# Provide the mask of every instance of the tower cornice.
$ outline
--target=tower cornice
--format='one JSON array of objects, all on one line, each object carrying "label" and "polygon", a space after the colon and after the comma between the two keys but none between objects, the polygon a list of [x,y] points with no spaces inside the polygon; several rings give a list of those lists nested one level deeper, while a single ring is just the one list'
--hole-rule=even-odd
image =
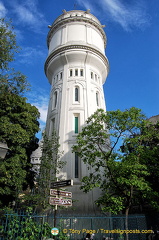
[{"label": "tower cornice", "polygon": [[94,53],[98,55],[102,60],[106,66],[108,70],[109,73],[109,64],[108,60],[105,55],[104,56],[101,52],[94,48],[89,46],[83,45],[66,45],[68,46],[64,46],[59,48],[55,50],[50,54],[46,60],[44,68],[45,69],[45,73],[47,76],[46,71],[47,73],[47,68],[50,62],[56,55],[61,54],[69,50],[83,50],[91,52],[89,53]]}]

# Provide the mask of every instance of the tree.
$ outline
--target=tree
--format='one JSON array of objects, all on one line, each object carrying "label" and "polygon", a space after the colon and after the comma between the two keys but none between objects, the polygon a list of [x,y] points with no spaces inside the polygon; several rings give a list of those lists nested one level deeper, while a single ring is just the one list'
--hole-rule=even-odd
[{"label": "tree", "polygon": [[[135,201],[146,198],[152,191],[151,185],[147,180],[148,176],[150,175],[148,167],[145,161],[140,161],[146,157],[144,155],[146,146],[143,142],[150,134],[148,126],[149,123],[139,109],[133,107],[130,110],[120,111],[121,110],[105,112],[101,109],[97,110],[86,122],[86,126],[82,130],[77,137],[77,144],[73,147],[73,151],[78,153],[80,157],[88,167],[90,171],[89,176],[85,176],[82,180],[83,184],[82,189],[87,192],[97,187],[102,190],[102,194],[95,203],[101,206],[103,211],[115,214],[125,211],[126,217],[126,229],[127,227],[127,217],[130,209],[133,205]],[[153,152],[149,150],[149,157]]]},{"label": "tree", "polygon": [[51,137],[49,137],[45,134],[43,135],[42,150],[42,155],[41,159],[40,172],[39,176],[37,189],[38,191],[38,203],[39,207],[41,204],[41,208],[44,209],[49,206],[48,205],[48,199],[51,183],[52,182],[57,181],[57,175],[59,172],[59,170],[63,168],[66,163],[61,158],[63,153],[59,150],[60,145],[59,144],[59,138],[54,130]]},{"label": "tree", "polygon": [[152,122],[147,121],[145,125],[142,128],[140,134],[135,135],[134,134],[130,140],[130,142],[128,138],[127,141],[123,146],[123,150],[125,151],[127,155],[137,150],[135,149],[139,148],[138,144],[139,146],[140,144],[140,163],[146,165],[149,174],[145,177],[145,179],[149,184],[151,186],[152,190],[146,197],[147,201],[143,201],[143,206],[147,204],[152,211],[153,208],[159,210],[159,204],[158,206],[159,196],[159,192],[158,188],[159,180],[159,164],[158,160],[159,152],[159,122],[155,123],[150,123]]},{"label": "tree", "polygon": [[17,199],[19,193],[31,183],[33,183],[29,181],[30,169],[31,171],[30,156],[31,152],[37,148],[38,144],[37,145],[38,140],[35,136],[35,134],[39,129],[39,124],[37,120],[39,116],[39,112],[35,107],[28,103],[26,103],[26,99],[14,94],[4,94],[6,93],[0,95],[0,140],[1,142],[5,141],[8,145],[9,151],[5,159],[0,162],[1,175],[0,184],[0,199],[2,204],[8,204],[12,200],[16,198]]},{"label": "tree", "polygon": [[0,69],[8,69],[8,64],[14,60],[14,56],[15,52],[17,52],[19,47],[17,46],[16,41],[16,37],[14,33],[13,32],[14,28],[11,23],[11,21],[7,21],[3,18],[1,18],[0,21],[1,22],[0,29],[0,37],[1,35],[0,42],[1,49],[0,54]]},{"label": "tree", "polygon": [[1,57],[0,64],[1,69],[0,78],[0,141],[7,143],[9,150],[5,159],[0,159],[0,205],[2,206],[7,205],[15,199],[18,200],[19,193],[26,188],[32,183],[33,179],[30,179],[31,173],[30,155],[32,151],[36,149],[38,140],[35,135],[39,130],[39,122],[36,120],[40,117],[37,108],[26,102],[26,98],[22,96],[27,89],[28,91],[28,83],[25,76],[20,73],[21,72],[16,72],[9,66],[10,62],[14,61],[14,55],[18,48],[16,44],[16,40],[15,36],[12,31],[12,27],[10,23],[3,19],[1,19],[0,34],[0,42],[1,46],[0,57]]},{"label": "tree", "polygon": [[2,18],[0,18],[0,45],[1,49],[0,54],[0,95],[3,91],[8,92],[6,91],[10,92],[20,95],[18,94],[23,94],[26,90],[30,90],[29,89],[30,84],[27,81],[25,76],[19,72],[20,71],[16,72],[15,71],[14,69],[10,67],[10,63],[14,61],[14,56],[19,50],[19,48],[16,43],[16,36],[13,31],[15,29],[12,25],[11,21],[8,21]]}]

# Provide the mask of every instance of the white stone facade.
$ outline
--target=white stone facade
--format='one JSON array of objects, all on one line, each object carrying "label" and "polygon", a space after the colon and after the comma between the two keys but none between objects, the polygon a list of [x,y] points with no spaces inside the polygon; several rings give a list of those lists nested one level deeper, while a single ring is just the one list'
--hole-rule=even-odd
[{"label": "white stone facade", "polygon": [[34,151],[32,153],[30,158],[31,158],[32,169],[36,174],[35,178],[39,176],[40,170],[41,161],[42,153],[42,139],[39,143],[39,147]]},{"label": "white stone facade", "polygon": [[80,200],[74,204],[76,213],[95,214],[95,207],[93,202],[99,195],[99,191],[94,191],[88,194],[84,194],[79,188],[81,185],[81,178],[89,173],[88,172],[86,165],[82,163],[76,154],[72,152],[71,148],[76,142],[76,136],[82,129],[88,117],[92,114],[99,108],[106,110],[103,88],[109,69],[108,61],[105,55],[106,37],[102,26],[96,17],[89,13],[89,11],[74,10],[69,12],[63,11],[62,15],[57,18],[50,27],[47,40],[49,52],[45,65],[45,69],[46,75],[51,85],[50,103],[49,104],[46,128],[46,133],[51,136],[53,128],[55,128],[60,138],[61,151],[65,152],[62,159],[68,163],[66,165],[59,175],[59,179],[73,179],[74,183],[73,187],[68,189],[73,192],[73,199]]}]

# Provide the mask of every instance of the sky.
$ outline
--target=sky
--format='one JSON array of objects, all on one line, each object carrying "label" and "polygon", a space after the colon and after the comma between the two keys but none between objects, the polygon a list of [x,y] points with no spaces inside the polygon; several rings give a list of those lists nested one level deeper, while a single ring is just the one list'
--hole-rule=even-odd
[{"label": "sky", "polygon": [[[40,126],[42,131],[44,129],[46,120],[48,103],[50,94],[50,86],[44,72],[44,65],[48,52],[46,40],[49,29],[47,25],[51,25],[56,18],[61,15],[64,8],[67,11],[78,9],[79,10],[85,10],[90,9],[90,12],[96,16],[100,21],[102,25],[107,25],[104,29],[107,37],[107,44],[105,52],[109,62],[110,70],[104,88],[107,111],[116,110],[118,109],[123,110],[135,107],[142,109],[142,111],[148,118],[159,114],[159,0],[132,0],[130,1],[124,0],[52,0],[0,0],[0,17],[4,17],[12,20],[17,40],[17,44],[21,47],[21,51],[15,57],[14,68],[20,71],[26,76],[31,86],[31,91],[27,93],[28,102],[36,106],[39,110],[41,115],[40,120]],[[40,132],[38,137],[41,137]]]}]

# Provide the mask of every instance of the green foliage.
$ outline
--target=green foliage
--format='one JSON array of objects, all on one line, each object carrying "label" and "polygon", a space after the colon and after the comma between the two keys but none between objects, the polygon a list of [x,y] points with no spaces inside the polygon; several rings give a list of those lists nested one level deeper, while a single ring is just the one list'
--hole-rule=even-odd
[{"label": "green foliage", "polygon": [[11,21],[7,21],[1,17],[0,22],[0,48],[1,46],[0,57],[0,94],[3,92],[8,93],[6,92],[11,92],[15,94],[20,94],[24,93],[24,91],[28,90],[30,85],[27,81],[25,76],[19,72],[15,72],[15,70],[9,66],[10,63],[14,61],[14,55],[18,52],[19,48],[16,43],[16,36],[13,31],[14,29],[12,25]]},{"label": "green foliage", "polygon": [[7,69],[8,67],[8,63],[14,60],[14,54],[18,51],[18,47],[16,44],[16,37],[14,33],[13,34],[13,29],[14,29],[11,23],[11,21],[6,21],[5,19],[1,18],[0,21],[0,43],[1,47],[0,56],[0,69]]},{"label": "green foliage", "polygon": [[0,141],[5,141],[9,147],[9,151],[5,159],[0,161],[0,171],[1,175],[0,184],[0,199],[2,204],[9,204],[3,196],[8,196],[7,199],[11,201],[18,196],[18,195],[23,189],[24,185],[28,186],[28,177],[30,173],[31,166],[30,161],[30,156],[31,152],[37,148],[37,143],[38,139],[35,137],[35,133],[39,131],[39,124],[37,120],[39,116],[39,112],[35,107],[28,103],[26,103],[26,99],[13,93],[11,94],[0,94],[0,112],[1,116],[0,121]]},{"label": "green foliage", "polygon": [[37,108],[26,102],[28,100],[21,95],[28,90],[28,84],[26,80],[26,77],[19,72],[15,72],[9,65],[14,59],[14,55],[17,51],[18,47],[16,44],[16,37],[13,32],[13,28],[10,21],[9,23],[4,19],[0,19],[0,44],[1,48],[0,55],[0,125],[0,142],[4,142],[8,144],[9,150],[5,159],[0,159],[0,206],[7,205],[15,199],[17,200],[20,193],[30,185],[32,185],[33,179],[31,172],[30,156],[31,152],[37,148],[37,143],[38,139],[34,136],[39,130],[39,124],[37,120],[39,117],[39,113]]},{"label": "green foliage", "polygon": [[4,228],[2,225],[0,232],[1,236],[2,236],[6,239],[25,240],[30,240],[41,239],[45,237],[49,238],[51,234],[51,228],[47,222],[41,223],[37,221],[36,222],[36,217],[34,217],[32,210],[32,208],[28,208],[25,214],[26,215],[19,215],[12,211],[7,211],[7,212],[3,217],[8,224]]},{"label": "green foliage", "polygon": [[[21,214],[20,215],[12,210],[8,209],[5,210],[5,214],[2,214],[2,218],[4,223],[5,224],[0,227],[0,236],[4,236],[4,239],[25,240],[46,239],[51,238],[51,227],[48,222],[44,221],[46,216],[42,217],[44,216],[39,217],[39,216],[33,214],[32,207],[28,207],[26,211]],[[59,235],[58,233],[57,239],[62,240],[69,240],[70,238],[67,234],[63,233],[62,228],[63,230],[63,222],[61,219],[58,227],[59,229]]]},{"label": "green foliage", "polygon": [[70,238],[70,237],[66,235],[68,234],[62,233],[64,232],[60,230],[59,232],[58,239],[61,240],[69,240]]},{"label": "green foliage", "polygon": [[[155,133],[155,127],[147,121],[145,116],[141,112],[141,110],[134,107],[128,110],[120,111],[121,110],[105,112],[101,109],[97,110],[91,117],[89,117],[84,128],[77,138],[77,144],[73,147],[73,151],[78,153],[80,157],[88,167],[89,171],[89,176],[85,176],[82,180],[83,184],[81,188],[86,192],[87,192],[97,187],[102,190],[102,194],[96,202],[104,211],[116,214],[124,210],[127,214],[132,205],[139,203],[140,200],[151,199],[154,194],[153,205],[157,205],[158,193],[153,191],[152,183],[148,180],[151,174],[152,176],[151,167],[154,171],[154,167],[151,166],[155,155],[157,159],[159,149],[156,143],[156,137],[159,141],[158,132]],[[158,166],[157,160],[156,162],[156,166]]]},{"label": "green foliage", "polygon": [[70,236],[65,233],[64,233],[62,229],[64,228],[63,225],[64,225],[64,221],[62,220],[61,219],[58,227],[59,231],[58,238],[58,240],[69,240],[70,238]]},{"label": "green foliage", "polygon": [[13,93],[19,95],[23,95],[24,92],[29,90],[30,89],[30,85],[27,81],[26,76],[19,72],[15,72],[13,68],[12,70],[11,68],[7,70],[7,72],[2,71],[2,73],[0,73],[0,93],[1,95],[4,91],[7,95],[8,92]]}]

